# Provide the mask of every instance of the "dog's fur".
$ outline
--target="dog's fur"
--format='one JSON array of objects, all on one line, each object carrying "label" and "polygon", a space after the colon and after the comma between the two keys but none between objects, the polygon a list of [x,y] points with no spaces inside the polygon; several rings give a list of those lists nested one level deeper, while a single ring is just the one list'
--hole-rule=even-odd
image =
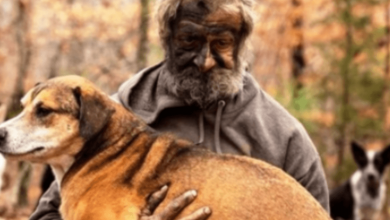
[{"label": "dog's fur", "polygon": [[55,172],[56,180],[60,183],[62,202],[60,210],[64,220],[93,220],[121,219],[132,220],[139,219],[140,210],[145,207],[148,195],[165,185],[169,184],[169,191],[166,198],[156,211],[160,211],[175,197],[190,189],[198,190],[198,195],[194,202],[183,211],[179,217],[186,215],[203,206],[210,206],[213,213],[209,219],[227,220],[232,219],[256,219],[291,220],[314,219],[318,220],[329,219],[328,215],[317,201],[297,182],[281,170],[261,161],[245,157],[226,155],[218,155],[180,139],[171,134],[155,132],[133,114],[95,88],[89,81],[77,76],[68,76],[53,79],[32,89],[22,100],[24,111],[18,116],[0,125],[0,132],[4,132],[0,140],[0,150],[10,158],[49,163]]},{"label": "dog's fur", "polygon": [[358,169],[345,183],[331,191],[330,195],[331,215],[333,219],[349,219],[358,220],[362,219],[362,215],[361,211],[364,210],[363,213],[369,211],[370,215],[374,215],[379,213],[383,207],[386,191],[386,187],[383,176],[386,167],[390,161],[390,146],[388,146],[381,151],[367,151],[356,142],[351,142],[351,148],[355,162],[358,166]]}]

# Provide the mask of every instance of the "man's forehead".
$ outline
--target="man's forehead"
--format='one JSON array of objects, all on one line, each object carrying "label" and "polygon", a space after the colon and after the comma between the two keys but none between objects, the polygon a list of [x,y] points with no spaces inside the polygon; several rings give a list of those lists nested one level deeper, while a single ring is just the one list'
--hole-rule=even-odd
[{"label": "man's forehead", "polygon": [[207,26],[221,26],[230,27],[231,29],[240,30],[242,23],[242,18],[241,13],[238,6],[233,3],[217,6],[211,4],[210,1],[196,0],[185,0],[181,3],[180,8],[181,14],[179,18],[181,20],[189,20],[196,23]]},{"label": "man's forehead", "polygon": [[207,17],[206,15],[205,22],[208,24],[216,24],[224,26],[230,26],[237,30],[241,28],[242,21],[240,12],[238,9],[235,11],[226,11],[222,9],[218,9],[217,11],[210,13]]},{"label": "man's forehead", "polygon": [[195,23],[189,20],[183,20],[179,22],[178,27],[179,33],[189,34],[193,35],[194,34],[199,35],[206,34],[210,37],[216,36],[221,37],[234,37],[234,34],[231,27],[230,28],[225,25],[223,26],[213,26],[209,27],[209,26],[205,28],[202,24]]}]

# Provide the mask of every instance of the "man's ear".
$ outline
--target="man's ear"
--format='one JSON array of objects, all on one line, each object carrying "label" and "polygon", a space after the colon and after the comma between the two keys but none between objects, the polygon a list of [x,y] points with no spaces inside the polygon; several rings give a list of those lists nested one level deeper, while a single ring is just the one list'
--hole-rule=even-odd
[{"label": "man's ear", "polygon": [[386,165],[390,163],[390,145],[386,146],[381,152],[382,161],[383,161],[385,165]]},{"label": "man's ear", "polygon": [[78,118],[79,120],[79,128],[80,136],[86,140],[90,139],[99,133],[108,123],[114,111],[115,111],[113,107],[108,106],[101,97],[100,95],[96,95],[96,96],[88,94],[89,95],[83,94],[83,93],[80,87],[75,87],[72,91],[77,103],[79,106]]},{"label": "man's ear", "polygon": [[359,144],[354,141],[352,142],[351,143],[351,148],[355,162],[357,163],[359,167],[363,167],[367,165],[368,161],[364,148],[359,145]]}]

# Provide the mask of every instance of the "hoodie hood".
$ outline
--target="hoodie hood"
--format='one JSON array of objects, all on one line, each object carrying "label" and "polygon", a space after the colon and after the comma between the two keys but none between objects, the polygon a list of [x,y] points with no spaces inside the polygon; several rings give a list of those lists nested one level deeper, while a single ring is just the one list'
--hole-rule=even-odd
[{"label": "hoodie hood", "polygon": [[[161,63],[143,70],[126,82],[121,85],[118,92],[120,102],[127,108],[132,110],[144,119],[146,123],[151,124],[155,122],[161,112],[166,109],[189,106],[185,102],[171,93],[165,88],[164,79],[161,79],[163,75],[163,71],[167,71],[164,67],[165,63],[161,62]],[[240,110],[255,97],[258,90],[258,85],[255,84],[253,79],[247,79],[252,78],[250,74],[246,74],[244,81],[244,89],[237,94],[230,98],[221,100],[225,102],[222,118],[223,117]],[[216,102],[207,108],[202,110],[209,113],[215,113],[220,108],[218,102]]]},{"label": "hoodie hood", "polygon": [[[205,131],[204,120],[208,120],[209,123],[214,125],[213,134],[213,143],[208,143],[208,146],[221,155],[223,151],[220,144],[220,135],[221,125],[224,120],[228,120],[236,113],[244,109],[247,104],[255,97],[259,89],[249,74],[245,74],[244,81],[244,88],[237,94],[229,98],[219,100],[204,109],[194,106],[190,106],[178,97],[168,91],[165,84],[164,71],[168,71],[163,61],[161,63],[137,73],[135,77],[122,85],[119,90],[119,95],[121,103],[126,107],[130,109],[140,116],[150,125],[156,122],[162,111],[172,108],[189,107],[196,108],[200,111],[198,119],[198,136],[197,140],[191,140],[198,144],[204,144],[204,135]],[[241,148],[244,154],[249,155],[251,151],[247,148]]]}]

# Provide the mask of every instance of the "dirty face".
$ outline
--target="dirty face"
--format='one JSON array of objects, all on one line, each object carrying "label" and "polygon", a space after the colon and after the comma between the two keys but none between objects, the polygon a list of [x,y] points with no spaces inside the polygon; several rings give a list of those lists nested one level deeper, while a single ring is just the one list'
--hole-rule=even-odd
[{"label": "dirty face", "polygon": [[239,54],[240,45],[243,41],[242,30],[242,19],[239,9],[233,6],[222,8],[213,8],[207,1],[197,0],[182,1],[182,5],[178,9],[177,18],[171,23],[172,35],[168,47],[168,68],[174,80],[173,87],[176,94],[190,103],[196,103],[202,107],[218,99],[222,99],[235,94],[241,89],[243,76],[244,72],[240,63]]},{"label": "dirty face", "polygon": [[81,149],[84,141],[79,135],[79,125],[78,114],[79,108],[70,88],[62,87],[58,87],[55,85],[43,84],[37,86],[27,93],[20,102],[23,107],[23,111],[16,117],[0,124],[0,152],[12,159],[27,160],[34,162],[46,162],[63,154],[74,155]]}]

